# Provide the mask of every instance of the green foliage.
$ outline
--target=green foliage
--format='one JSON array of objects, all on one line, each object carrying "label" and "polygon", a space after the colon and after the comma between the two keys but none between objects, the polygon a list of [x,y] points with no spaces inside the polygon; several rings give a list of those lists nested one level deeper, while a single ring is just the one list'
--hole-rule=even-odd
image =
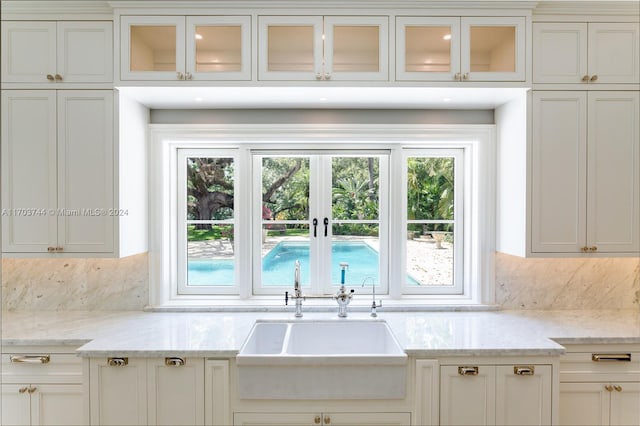
[{"label": "green foliage", "polygon": [[407,167],[407,202],[408,220],[454,220],[454,159],[449,157],[439,158],[409,157]]}]

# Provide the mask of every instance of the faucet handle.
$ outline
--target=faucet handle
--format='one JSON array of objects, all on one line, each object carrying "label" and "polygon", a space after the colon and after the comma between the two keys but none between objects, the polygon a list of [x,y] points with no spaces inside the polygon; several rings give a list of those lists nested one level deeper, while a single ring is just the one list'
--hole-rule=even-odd
[{"label": "faucet handle", "polygon": [[288,300],[289,298],[288,291],[285,291],[285,305],[288,305]]}]

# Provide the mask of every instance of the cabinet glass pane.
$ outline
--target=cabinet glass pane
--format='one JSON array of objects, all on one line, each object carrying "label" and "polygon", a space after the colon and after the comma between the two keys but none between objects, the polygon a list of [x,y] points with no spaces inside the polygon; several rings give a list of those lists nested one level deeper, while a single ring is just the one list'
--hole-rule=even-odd
[{"label": "cabinet glass pane", "polygon": [[332,68],[334,72],[379,72],[379,26],[335,26],[333,30],[334,41],[333,42],[333,66]]},{"label": "cabinet glass pane", "polygon": [[447,72],[451,71],[451,28],[448,26],[407,26],[405,30],[405,72]]},{"label": "cabinet glass pane", "polygon": [[196,26],[196,33],[195,37],[196,49],[196,61],[195,68],[197,72],[232,72],[241,71],[242,41],[241,26]]},{"label": "cabinet glass pane", "polygon": [[176,71],[176,30],[175,26],[160,26],[137,25],[131,26],[130,33],[130,61],[131,71]]},{"label": "cabinet glass pane", "polygon": [[516,68],[516,28],[513,26],[471,26],[470,31],[470,55],[471,59],[470,72],[515,72]]},{"label": "cabinet glass pane", "polygon": [[269,26],[268,31],[268,71],[313,71],[314,67],[314,27],[309,25],[307,26]]}]

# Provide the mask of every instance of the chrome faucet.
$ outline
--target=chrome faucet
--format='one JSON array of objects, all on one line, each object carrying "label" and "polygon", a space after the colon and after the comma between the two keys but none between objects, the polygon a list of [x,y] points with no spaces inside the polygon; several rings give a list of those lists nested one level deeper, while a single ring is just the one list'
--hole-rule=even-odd
[{"label": "chrome faucet", "polygon": [[348,263],[341,263],[341,285],[339,291],[334,295],[318,295],[306,296],[302,294],[300,283],[300,260],[295,260],[294,279],[294,292],[291,296],[288,291],[285,291],[285,305],[288,305],[289,299],[295,300],[295,317],[299,318],[303,316],[302,309],[302,301],[306,299],[333,299],[337,301],[338,305],[338,317],[347,317],[347,307],[353,296],[354,291],[352,288],[348,293],[344,284],[345,278],[345,273],[348,268]]},{"label": "chrome faucet", "polygon": [[371,280],[372,290],[372,296],[373,294],[372,301],[370,317],[377,317],[377,314],[376,309],[380,307],[382,307],[382,301],[376,302],[375,283],[372,277],[368,276],[370,277],[366,277],[363,281],[362,287],[364,287],[368,280]]}]

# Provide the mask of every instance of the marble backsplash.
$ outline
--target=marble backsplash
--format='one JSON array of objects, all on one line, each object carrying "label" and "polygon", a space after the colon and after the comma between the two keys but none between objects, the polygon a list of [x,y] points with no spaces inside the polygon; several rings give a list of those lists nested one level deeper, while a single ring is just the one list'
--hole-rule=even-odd
[{"label": "marble backsplash", "polygon": [[8,310],[141,310],[148,302],[148,254],[142,254],[118,259],[2,259],[2,308]]},{"label": "marble backsplash", "polygon": [[[148,256],[144,254],[120,259],[2,259],[2,308],[9,310],[141,310],[148,302]],[[640,258],[611,258],[525,259],[498,253],[496,257],[496,303],[507,309],[611,309],[640,310]]]}]

